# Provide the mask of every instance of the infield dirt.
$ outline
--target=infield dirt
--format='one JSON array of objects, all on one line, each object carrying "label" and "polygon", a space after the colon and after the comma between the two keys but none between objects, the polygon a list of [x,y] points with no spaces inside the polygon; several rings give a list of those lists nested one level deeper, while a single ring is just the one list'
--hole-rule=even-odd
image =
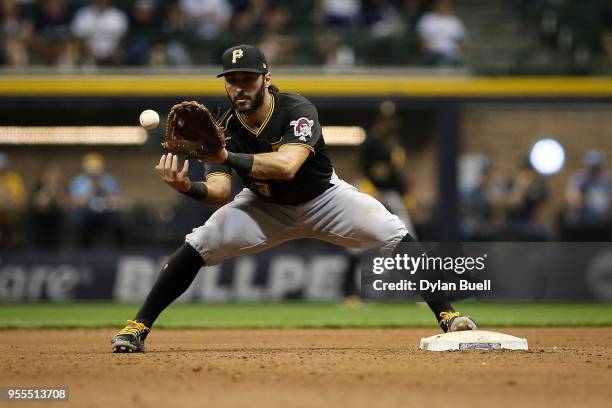
[{"label": "infield dirt", "polygon": [[[62,386],[70,388],[70,401],[44,406],[112,407],[267,407],[405,407],[446,405],[454,407],[609,407],[612,400],[612,328],[513,328],[499,330],[529,340],[530,351],[524,352],[494,351],[471,351],[440,353],[420,351],[417,346],[420,339],[437,333],[434,329],[219,330],[154,330],[147,341],[148,352],[144,354],[111,354],[109,345],[114,329],[80,330],[7,330],[0,332],[0,387],[12,386],[29,387]],[[7,406],[43,406],[38,403],[0,404]]]}]

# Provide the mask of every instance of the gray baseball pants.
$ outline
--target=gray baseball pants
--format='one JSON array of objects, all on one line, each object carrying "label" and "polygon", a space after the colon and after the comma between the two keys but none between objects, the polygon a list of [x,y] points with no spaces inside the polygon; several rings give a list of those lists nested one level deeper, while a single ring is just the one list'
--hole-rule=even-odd
[{"label": "gray baseball pants", "polygon": [[396,216],[392,214],[379,202],[371,196],[361,193],[351,185],[341,180],[334,174],[330,182],[332,186],[315,198],[297,206],[281,205],[260,200],[253,192],[245,188],[229,203],[218,209],[205,223],[186,236],[186,242],[198,251],[208,267],[233,257],[257,253],[287,241],[302,238],[315,238],[348,248],[364,250],[378,248],[383,255],[390,255],[408,231],[403,222]]}]

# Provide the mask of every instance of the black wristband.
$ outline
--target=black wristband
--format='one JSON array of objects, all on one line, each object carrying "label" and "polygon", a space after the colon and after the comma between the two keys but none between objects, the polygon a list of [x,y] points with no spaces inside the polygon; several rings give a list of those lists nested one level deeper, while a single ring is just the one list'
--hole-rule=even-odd
[{"label": "black wristband", "polygon": [[197,200],[205,199],[208,195],[208,188],[204,182],[192,182],[190,186],[189,190],[181,193],[186,195]]},{"label": "black wristband", "polygon": [[228,165],[238,171],[239,173],[250,174],[253,166],[254,159],[254,155],[250,154],[238,153],[234,153],[228,150],[228,157],[224,164]]}]

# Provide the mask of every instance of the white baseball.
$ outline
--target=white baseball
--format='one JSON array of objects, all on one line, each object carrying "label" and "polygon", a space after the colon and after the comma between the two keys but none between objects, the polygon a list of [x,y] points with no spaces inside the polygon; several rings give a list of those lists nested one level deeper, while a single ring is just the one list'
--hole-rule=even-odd
[{"label": "white baseball", "polygon": [[149,109],[143,111],[140,115],[139,120],[142,127],[149,130],[156,128],[158,126],[160,119],[158,114],[156,111]]}]

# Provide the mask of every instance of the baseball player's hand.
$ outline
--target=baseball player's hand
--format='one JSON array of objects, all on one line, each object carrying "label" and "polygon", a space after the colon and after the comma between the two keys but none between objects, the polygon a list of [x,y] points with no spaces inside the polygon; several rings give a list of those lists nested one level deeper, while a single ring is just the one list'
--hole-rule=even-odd
[{"label": "baseball player's hand", "polygon": [[163,181],[179,192],[184,192],[188,191],[191,185],[189,177],[187,176],[189,168],[189,161],[185,160],[182,170],[178,172],[178,155],[173,155],[172,152],[161,156],[159,163],[155,168],[159,173]]}]

